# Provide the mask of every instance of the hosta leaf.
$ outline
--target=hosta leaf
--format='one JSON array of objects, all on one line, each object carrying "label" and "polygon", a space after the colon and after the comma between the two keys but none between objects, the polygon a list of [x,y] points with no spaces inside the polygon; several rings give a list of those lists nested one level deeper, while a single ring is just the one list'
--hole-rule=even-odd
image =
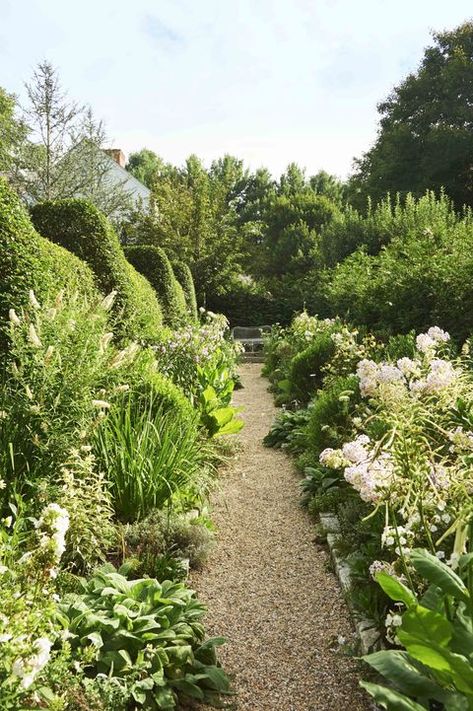
[{"label": "hosta leaf", "polygon": [[427,699],[434,699],[441,701],[448,697],[449,693],[423,674],[412,662],[406,652],[394,650],[383,650],[363,657],[363,660],[375,669],[390,682],[396,686],[399,691],[413,697],[419,697]]}]

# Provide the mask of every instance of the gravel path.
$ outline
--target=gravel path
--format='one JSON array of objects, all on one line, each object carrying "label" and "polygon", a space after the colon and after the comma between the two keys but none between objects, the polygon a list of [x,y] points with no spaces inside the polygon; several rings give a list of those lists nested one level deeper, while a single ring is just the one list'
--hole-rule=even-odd
[{"label": "gravel path", "polygon": [[371,707],[359,688],[356,662],[338,649],[338,636],[353,639],[347,611],[334,576],[328,569],[328,554],[314,543],[314,527],[309,517],[299,506],[299,477],[285,452],[264,448],[261,442],[275,416],[275,408],[258,364],[243,364],[241,373],[244,389],[235,393],[236,405],[244,407],[245,426],[241,434],[242,449],[223,477],[220,490],[214,502],[214,515],[218,528],[218,544],[206,569],[193,577],[192,583],[208,606],[207,627],[210,635],[223,635],[229,640],[221,652],[222,663],[233,678],[238,695],[235,707],[241,711],[342,711],[348,703],[351,711],[364,711]]}]

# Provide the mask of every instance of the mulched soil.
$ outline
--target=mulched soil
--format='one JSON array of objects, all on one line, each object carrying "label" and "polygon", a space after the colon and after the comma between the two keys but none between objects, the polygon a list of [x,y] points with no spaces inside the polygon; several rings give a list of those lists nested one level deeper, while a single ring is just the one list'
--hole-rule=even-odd
[{"label": "mulched soil", "polygon": [[223,635],[229,640],[219,655],[224,666],[232,677],[237,694],[235,706],[239,711],[342,711],[348,704],[351,711],[364,711],[373,707],[358,686],[360,664],[339,647],[343,637],[349,644],[354,638],[348,612],[329,564],[327,551],[315,542],[314,522],[299,505],[299,477],[290,458],[283,452],[263,447],[262,442],[276,413],[266,382],[261,376],[261,365],[243,364],[241,374],[244,389],[235,393],[235,404],[244,408],[242,415],[246,424],[240,435],[241,450],[223,476],[220,490],[214,498],[214,516],[218,529],[218,543],[206,568],[193,576],[192,583],[208,606],[207,627],[210,635]]}]

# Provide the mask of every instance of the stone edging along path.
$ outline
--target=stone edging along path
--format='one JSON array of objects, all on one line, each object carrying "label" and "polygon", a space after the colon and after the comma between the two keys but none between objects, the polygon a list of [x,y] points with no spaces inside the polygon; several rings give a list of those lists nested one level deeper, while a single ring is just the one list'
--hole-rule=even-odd
[{"label": "stone edging along path", "polygon": [[289,457],[283,451],[265,448],[261,441],[268,431],[276,412],[259,364],[243,364],[240,368],[244,389],[235,393],[235,404],[242,407],[245,426],[240,435],[241,450],[223,476],[220,490],[214,499],[214,516],[218,529],[218,543],[205,570],[193,575],[192,583],[208,607],[207,626],[209,635],[222,635],[229,640],[221,652],[221,659],[228,673],[232,676],[236,692],[235,709],[251,711],[338,711],[349,705],[351,711],[363,711],[372,707],[358,685],[359,669],[357,662],[340,650],[340,644],[353,642],[354,637],[349,614],[335,576],[329,569],[327,549],[316,545],[314,523],[299,505],[299,478]]}]

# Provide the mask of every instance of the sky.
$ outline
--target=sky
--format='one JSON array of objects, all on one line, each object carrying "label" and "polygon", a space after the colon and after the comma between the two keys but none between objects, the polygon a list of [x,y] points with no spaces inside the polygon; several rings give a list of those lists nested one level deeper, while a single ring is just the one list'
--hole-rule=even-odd
[{"label": "sky", "polygon": [[168,161],[179,165],[193,152],[207,163],[227,152],[242,158],[252,170],[265,165],[277,176],[293,160],[313,174],[322,168],[343,178],[350,173],[353,158],[367,150],[377,135],[377,104],[410,72],[416,69],[434,30],[450,29],[473,17],[472,0],[232,0],[0,0],[0,85],[24,102],[24,82],[29,80],[37,63],[47,58],[58,68],[62,84],[72,99],[91,105],[96,116],[104,120],[111,145],[121,148],[127,154],[147,146]]}]

